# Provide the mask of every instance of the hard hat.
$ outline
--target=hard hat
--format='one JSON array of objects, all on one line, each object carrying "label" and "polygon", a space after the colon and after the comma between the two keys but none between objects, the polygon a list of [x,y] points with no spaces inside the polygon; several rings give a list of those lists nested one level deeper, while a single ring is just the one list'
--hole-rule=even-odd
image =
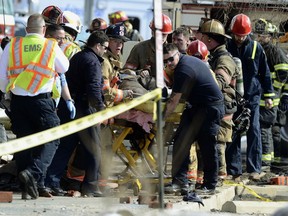
[{"label": "hard hat", "polygon": [[63,27],[67,27],[74,30],[78,33],[82,32],[81,31],[81,22],[80,17],[76,14],[70,11],[63,11],[59,17],[57,21],[57,24],[59,24],[63,26]]},{"label": "hard hat", "polygon": [[124,43],[125,42],[130,40],[126,37],[125,36],[127,30],[126,29],[126,28],[123,23],[115,23],[117,24],[110,25],[106,30],[106,35],[109,37],[113,38],[122,39]]},{"label": "hard hat", "polygon": [[119,22],[123,22],[128,20],[128,17],[124,11],[116,11],[116,12],[109,14],[108,15],[109,20],[110,24],[115,24]]},{"label": "hard hat", "polygon": [[231,30],[233,34],[241,36],[245,36],[251,33],[252,29],[250,18],[247,15],[243,14],[239,14],[234,16],[231,22]]},{"label": "hard hat", "polygon": [[42,11],[42,15],[46,23],[51,24],[56,24],[58,18],[62,12],[61,9],[56,6],[52,5],[48,6]]},{"label": "hard hat", "polygon": [[208,56],[209,52],[206,45],[201,41],[199,40],[195,40],[191,42],[188,47],[186,51],[188,55],[197,57],[201,59],[202,60],[206,60]]},{"label": "hard hat", "polygon": [[106,30],[107,26],[107,24],[105,20],[101,18],[96,18],[94,19],[93,19],[89,28],[89,29],[86,30],[86,32],[88,32],[92,33],[93,31],[100,30]]},{"label": "hard hat", "polygon": [[227,38],[231,38],[231,37],[225,34],[225,29],[222,23],[219,21],[215,19],[211,19],[203,23],[200,28],[201,29],[201,33],[206,34],[210,34],[223,36]]},{"label": "hard hat", "polygon": [[261,34],[272,34],[277,33],[278,29],[276,26],[264,19],[261,18],[259,19],[255,22],[255,32]]},{"label": "hard hat", "polygon": [[[163,14],[162,15],[162,22],[163,20],[162,28],[161,30],[162,34],[168,34],[172,33],[172,24],[171,20],[167,15]],[[151,23],[150,21],[150,25],[149,27],[153,30],[155,30],[154,21],[154,19],[152,19]]]}]

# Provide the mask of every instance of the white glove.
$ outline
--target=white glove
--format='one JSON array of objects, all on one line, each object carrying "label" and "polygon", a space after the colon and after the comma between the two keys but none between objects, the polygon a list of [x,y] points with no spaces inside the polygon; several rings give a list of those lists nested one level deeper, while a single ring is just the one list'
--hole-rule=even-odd
[{"label": "white glove", "polygon": [[66,103],[67,107],[70,112],[70,118],[73,119],[75,118],[76,113],[76,109],[74,105],[74,101],[72,100],[67,100]]}]

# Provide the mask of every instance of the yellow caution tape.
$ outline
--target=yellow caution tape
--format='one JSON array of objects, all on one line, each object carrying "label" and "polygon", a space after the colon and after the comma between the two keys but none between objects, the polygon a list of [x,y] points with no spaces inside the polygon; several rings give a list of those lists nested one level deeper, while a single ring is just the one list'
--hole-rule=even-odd
[{"label": "yellow caution tape", "polygon": [[224,183],[225,184],[233,186],[240,186],[248,190],[249,193],[255,197],[263,201],[270,202],[271,202],[273,201],[269,199],[261,196],[257,194],[254,190],[245,185],[243,184],[245,183],[236,183],[231,181],[225,180]]},{"label": "yellow caution tape", "polygon": [[[144,102],[149,100],[154,99],[155,103],[161,99],[162,89],[158,88],[144,95],[134,99],[129,102],[120,104],[111,108],[103,110],[103,111],[92,114],[59,126],[37,133],[20,138],[4,143],[0,143],[0,156],[8,154],[13,154],[13,153],[21,151],[44,144],[53,140],[61,138],[79,131],[92,126],[105,120],[111,118],[135,107]],[[154,112],[154,117],[156,114]]]}]

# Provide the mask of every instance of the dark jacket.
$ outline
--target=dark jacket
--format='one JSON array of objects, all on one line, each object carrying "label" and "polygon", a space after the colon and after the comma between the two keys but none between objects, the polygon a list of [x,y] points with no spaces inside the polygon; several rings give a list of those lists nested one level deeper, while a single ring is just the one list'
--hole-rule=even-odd
[{"label": "dark jacket", "polygon": [[259,43],[256,43],[255,55],[253,55],[254,45],[254,41],[248,36],[245,42],[238,48],[234,40],[228,41],[227,46],[228,51],[234,56],[240,58],[242,63],[243,78],[244,86],[244,98],[255,104],[260,102],[260,97],[263,91],[265,98],[273,98],[274,96],[273,88],[269,69],[265,53],[262,47]]},{"label": "dark jacket", "polygon": [[90,106],[94,107],[97,111],[104,110],[104,99],[102,90],[103,84],[102,72],[101,63],[104,60],[91,49],[89,48],[85,48],[73,56],[70,61],[70,65],[68,70],[66,74],[67,81],[70,91],[72,97],[75,101],[76,105],[80,104],[84,107],[88,107]]}]

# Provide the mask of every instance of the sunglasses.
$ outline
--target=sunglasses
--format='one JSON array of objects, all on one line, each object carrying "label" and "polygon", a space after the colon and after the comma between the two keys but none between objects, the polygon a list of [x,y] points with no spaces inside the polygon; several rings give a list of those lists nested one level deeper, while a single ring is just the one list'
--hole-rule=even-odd
[{"label": "sunglasses", "polygon": [[163,60],[163,63],[166,64],[169,62],[173,62],[174,60],[175,55],[179,53],[177,52],[175,53],[170,57],[166,59]]}]

